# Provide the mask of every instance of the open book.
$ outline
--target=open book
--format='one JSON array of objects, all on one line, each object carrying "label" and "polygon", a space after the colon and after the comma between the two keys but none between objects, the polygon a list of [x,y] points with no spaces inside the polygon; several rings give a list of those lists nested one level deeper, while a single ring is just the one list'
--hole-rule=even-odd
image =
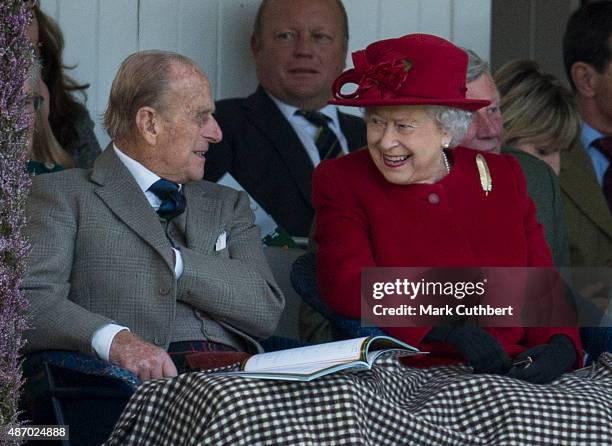
[{"label": "open book", "polygon": [[383,353],[396,352],[402,355],[411,355],[424,354],[416,348],[394,338],[386,336],[373,336],[333,342],[310,346],[254,355],[242,363],[240,371],[221,373],[225,375],[240,376],[253,378],[300,381],[310,381],[331,373],[346,369],[370,369],[375,360]]}]

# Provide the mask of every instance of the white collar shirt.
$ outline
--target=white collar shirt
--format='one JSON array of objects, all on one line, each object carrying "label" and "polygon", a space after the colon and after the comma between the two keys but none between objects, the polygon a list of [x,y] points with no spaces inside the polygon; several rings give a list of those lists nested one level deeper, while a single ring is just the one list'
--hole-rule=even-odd
[{"label": "white collar shirt", "polygon": [[151,206],[157,211],[160,207],[161,201],[155,194],[148,190],[152,184],[162,178],[137,161],[125,154],[113,143],[113,148],[118,157],[132,175],[139,187],[141,189]]},{"label": "white collar shirt", "polygon": [[[277,106],[283,115],[287,120],[297,135],[313,164],[316,167],[321,160],[318,149],[315,142],[319,128],[310,122],[305,117],[295,114],[299,109],[283,102],[269,94],[268,95]],[[348,153],[348,145],[345,137],[341,130],[337,107],[329,104],[318,110],[330,119],[328,126],[334,133],[338,139],[343,153]]]},{"label": "white collar shirt", "polygon": [[582,148],[585,150],[591,161],[597,181],[601,187],[603,184],[603,178],[607,169],[610,164],[610,162],[606,156],[597,148],[592,145],[595,140],[604,137],[602,133],[598,131],[582,120],[581,137]]}]

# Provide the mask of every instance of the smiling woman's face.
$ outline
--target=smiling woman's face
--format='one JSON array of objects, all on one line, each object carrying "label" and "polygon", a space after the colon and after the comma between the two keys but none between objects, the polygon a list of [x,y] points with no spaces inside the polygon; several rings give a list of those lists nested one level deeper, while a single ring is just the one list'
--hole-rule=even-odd
[{"label": "smiling woman's face", "polygon": [[366,111],[368,149],[373,161],[386,180],[393,184],[404,185],[416,183],[435,183],[447,174],[442,155],[442,146],[451,142],[451,135],[441,130],[438,123],[420,106],[391,106],[387,107],[373,107]]}]

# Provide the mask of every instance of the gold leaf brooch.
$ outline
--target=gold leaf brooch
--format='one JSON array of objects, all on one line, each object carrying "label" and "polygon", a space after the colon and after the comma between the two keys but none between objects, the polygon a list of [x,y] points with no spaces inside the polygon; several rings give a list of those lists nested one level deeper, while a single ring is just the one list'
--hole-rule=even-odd
[{"label": "gold leaf brooch", "polygon": [[486,196],[491,192],[492,188],[492,180],[490,172],[487,164],[485,158],[481,154],[477,154],[476,159],[476,163],[479,173],[481,186]]}]

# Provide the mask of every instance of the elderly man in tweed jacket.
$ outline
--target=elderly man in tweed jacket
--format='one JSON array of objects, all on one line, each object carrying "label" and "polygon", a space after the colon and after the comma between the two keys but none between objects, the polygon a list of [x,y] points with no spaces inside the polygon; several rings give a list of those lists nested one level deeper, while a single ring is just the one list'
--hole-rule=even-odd
[{"label": "elderly man in tweed jacket", "polygon": [[35,178],[27,207],[27,234],[33,246],[23,287],[30,301],[31,327],[26,334],[28,351],[47,349],[75,350],[106,359],[137,374],[142,379],[176,375],[177,371],[169,353],[175,343],[204,342],[206,350],[259,351],[258,341],[273,333],[285,301],[263,257],[259,234],[245,193],[202,181],[208,144],[220,141],[222,134],[212,114],[214,106],[207,77],[194,62],[175,53],[151,51],[132,54],[122,64],[112,86],[105,122],[113,141],[96,161],[92,170],[74,169]]}]

